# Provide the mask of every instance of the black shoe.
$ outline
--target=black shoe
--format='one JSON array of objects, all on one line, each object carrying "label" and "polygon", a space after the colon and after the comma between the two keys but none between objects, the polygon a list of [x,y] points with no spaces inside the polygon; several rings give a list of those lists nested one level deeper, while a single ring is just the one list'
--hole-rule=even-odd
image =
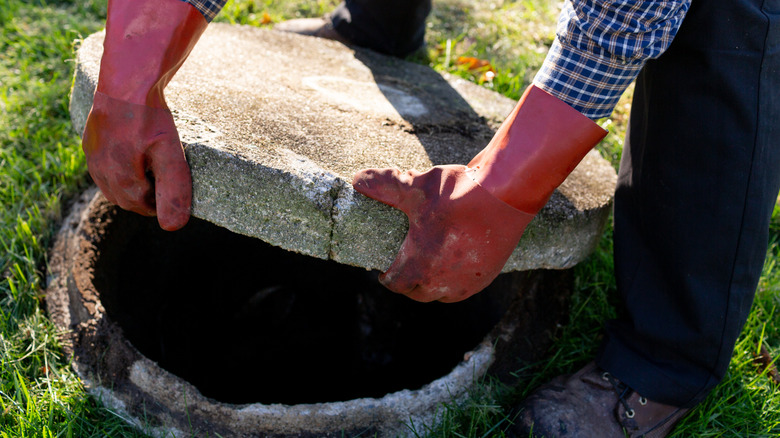
[{"label": "black shoe", "polygon": [[337,32],[334,28],[332,23],[327,14],[325,17],[313,18],[308,18],[294,19],[281,22],[275,25],[273,29],[277,31],[293,33],[297,34],[322,38],[338,41],[346,45],[352,45],[351,41]]}]

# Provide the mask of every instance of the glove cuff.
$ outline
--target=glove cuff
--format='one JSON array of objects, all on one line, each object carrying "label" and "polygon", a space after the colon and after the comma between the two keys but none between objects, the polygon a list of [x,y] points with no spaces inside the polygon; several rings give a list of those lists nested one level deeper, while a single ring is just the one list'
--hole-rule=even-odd
[{"label": "glove cuff", "polygon": [[583,158],[608,132],[564,102],[535,86],[530,85],[511,114],[501,126],[488,146],[468,163],[470,177],[497,198],[522,211],[534,214],[542,208],[552,193],[566,178]]},{"label": "glove cuff", "polygon": [[162,91],[186,59],[208,23],[200,12],[190,4],[177,0],[111,0],[108,6],[104,47],[97,89],[111,97],[132,103],[158,108],[166,107]]}]

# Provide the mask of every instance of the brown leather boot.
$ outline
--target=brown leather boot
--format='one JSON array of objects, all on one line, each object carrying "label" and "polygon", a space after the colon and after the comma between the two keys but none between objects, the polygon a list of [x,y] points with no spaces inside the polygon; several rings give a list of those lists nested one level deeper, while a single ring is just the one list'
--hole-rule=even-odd
[{"label": "brown leather boot", "polygon": [[277,31],[294,33],[302,35],[311,36],[333,40],[340,42],[346,45],[352,45],[351,41],[337,32],[334,28],[329,16],[324,17],[295,19],[284,21],[275,25],[273,29]]},{"label": "brown leather boot", "polygon": [[614,377],[597,367],[595,363],[591,362],[578,372],[570,376],[561,376],[538,389],[520,405],[521,411],[509,436],[524,437],[530,436],[550,438],[562,436],[573,438],[589,438],[596,437],[611,438],[636,437],[657,438],[666,437],[676,422],[682,418],[688,410],[647,400]]}]

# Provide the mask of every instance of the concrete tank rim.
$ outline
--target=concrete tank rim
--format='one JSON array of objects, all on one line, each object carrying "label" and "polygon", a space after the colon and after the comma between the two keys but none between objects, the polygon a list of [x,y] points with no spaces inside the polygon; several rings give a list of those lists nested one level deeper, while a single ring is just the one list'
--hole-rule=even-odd
[{"label": "concrete tank rim", "polygon": [[[230,404],[203,396],[198,389],[185,380],[164,369],[142,354],[123,337],[114,340],[123,342],[137,356],[127,366],[130,380],[137,385],[139,390],[150,392],[153,388],[147,387],[138,379],[133,380],[133,375],[146,374],[165,383],[167,390],[176,385],[185,387],[187,403],[191,406],[210,407],[217,411],[233,410],[248,416],[250,421],[271,420],[275,423],[285,423],[280,418],[297,416],[305,412],[313,422],[312,415],[320,415],[327,420],[336,412],[347,413],[358,410],[365,403],[382,408],[384,414],[393,414],[397,418],[416,419],[415,424],[429,424],[438,406],[442,403],[452,402],[464,397],[475,381],[484,376],[494,359],[492,330],[474,349],[464,354],[465,358],[447,374],[436,379],[417,389],[404,389],[387,394],[380,398],[359,398],[345,401],[289,405],[253,403],[241,404]],[[107,319],[99,300],[91,303],[94,307],[87,319],[72,315],[74,287],[83,288],[93,286],[81,284],[77,286],[69,274],[75,258],[66,256],[51,257],[46,291],[48,312],[57,327],[64,330],[64,346],[67,354],[73,356],[73,367],[89,392],[120,413],[128,423],[148,431],[150,427],[128,409],[128,394],[115,390],[102,381],[94,366],[74,354],[80,340],[75,333],[85,326],[98,325]],[[92,210],[98,202],[106,202],[96,187],[92,187],[81,194],[70,213],[64,220],[53,246],[53,252],[77,248],[85,243],[84,236],[79,232],[84,220],[89,220]],[[389,425],[377,425],[386,437],[400,433],[404,429]],[[166,426],[150,428],[155,435],[160,436],[180,428],[181,424],[174,424],[172,429]],[[408,400],[415,400],[414,406],[409,406]],[[83,298],[76,290],[75,296]],[[318,411],[325,414],[311,414]],[[147,402],[155,402],[153,397]]]}]

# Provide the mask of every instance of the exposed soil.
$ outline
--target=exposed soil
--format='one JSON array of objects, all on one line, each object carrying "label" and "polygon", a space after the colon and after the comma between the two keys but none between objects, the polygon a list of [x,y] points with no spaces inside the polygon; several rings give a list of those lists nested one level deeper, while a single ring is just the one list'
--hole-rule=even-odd
[{"label": "exposed soil", "polygon": [[228,403],[259,402],[293,404],[334,401],[381,396],[404,388],[415,389],[448,373],[496,325],[524,280],[525,273],[501,275],[488,289],[466,301],[458,304],[418,303],[385,290],[377,281],[378,273],[284,251],[256,239],[238,235],[195,218],[182,230],[172,233],[160,231],[155,220],[113,209],[106,218],[96,220],[94,224],[104,227],[96,244],[93,282],[110,319],[119,324],[128,340],[144,355],[198,387],[204,395]]}]

